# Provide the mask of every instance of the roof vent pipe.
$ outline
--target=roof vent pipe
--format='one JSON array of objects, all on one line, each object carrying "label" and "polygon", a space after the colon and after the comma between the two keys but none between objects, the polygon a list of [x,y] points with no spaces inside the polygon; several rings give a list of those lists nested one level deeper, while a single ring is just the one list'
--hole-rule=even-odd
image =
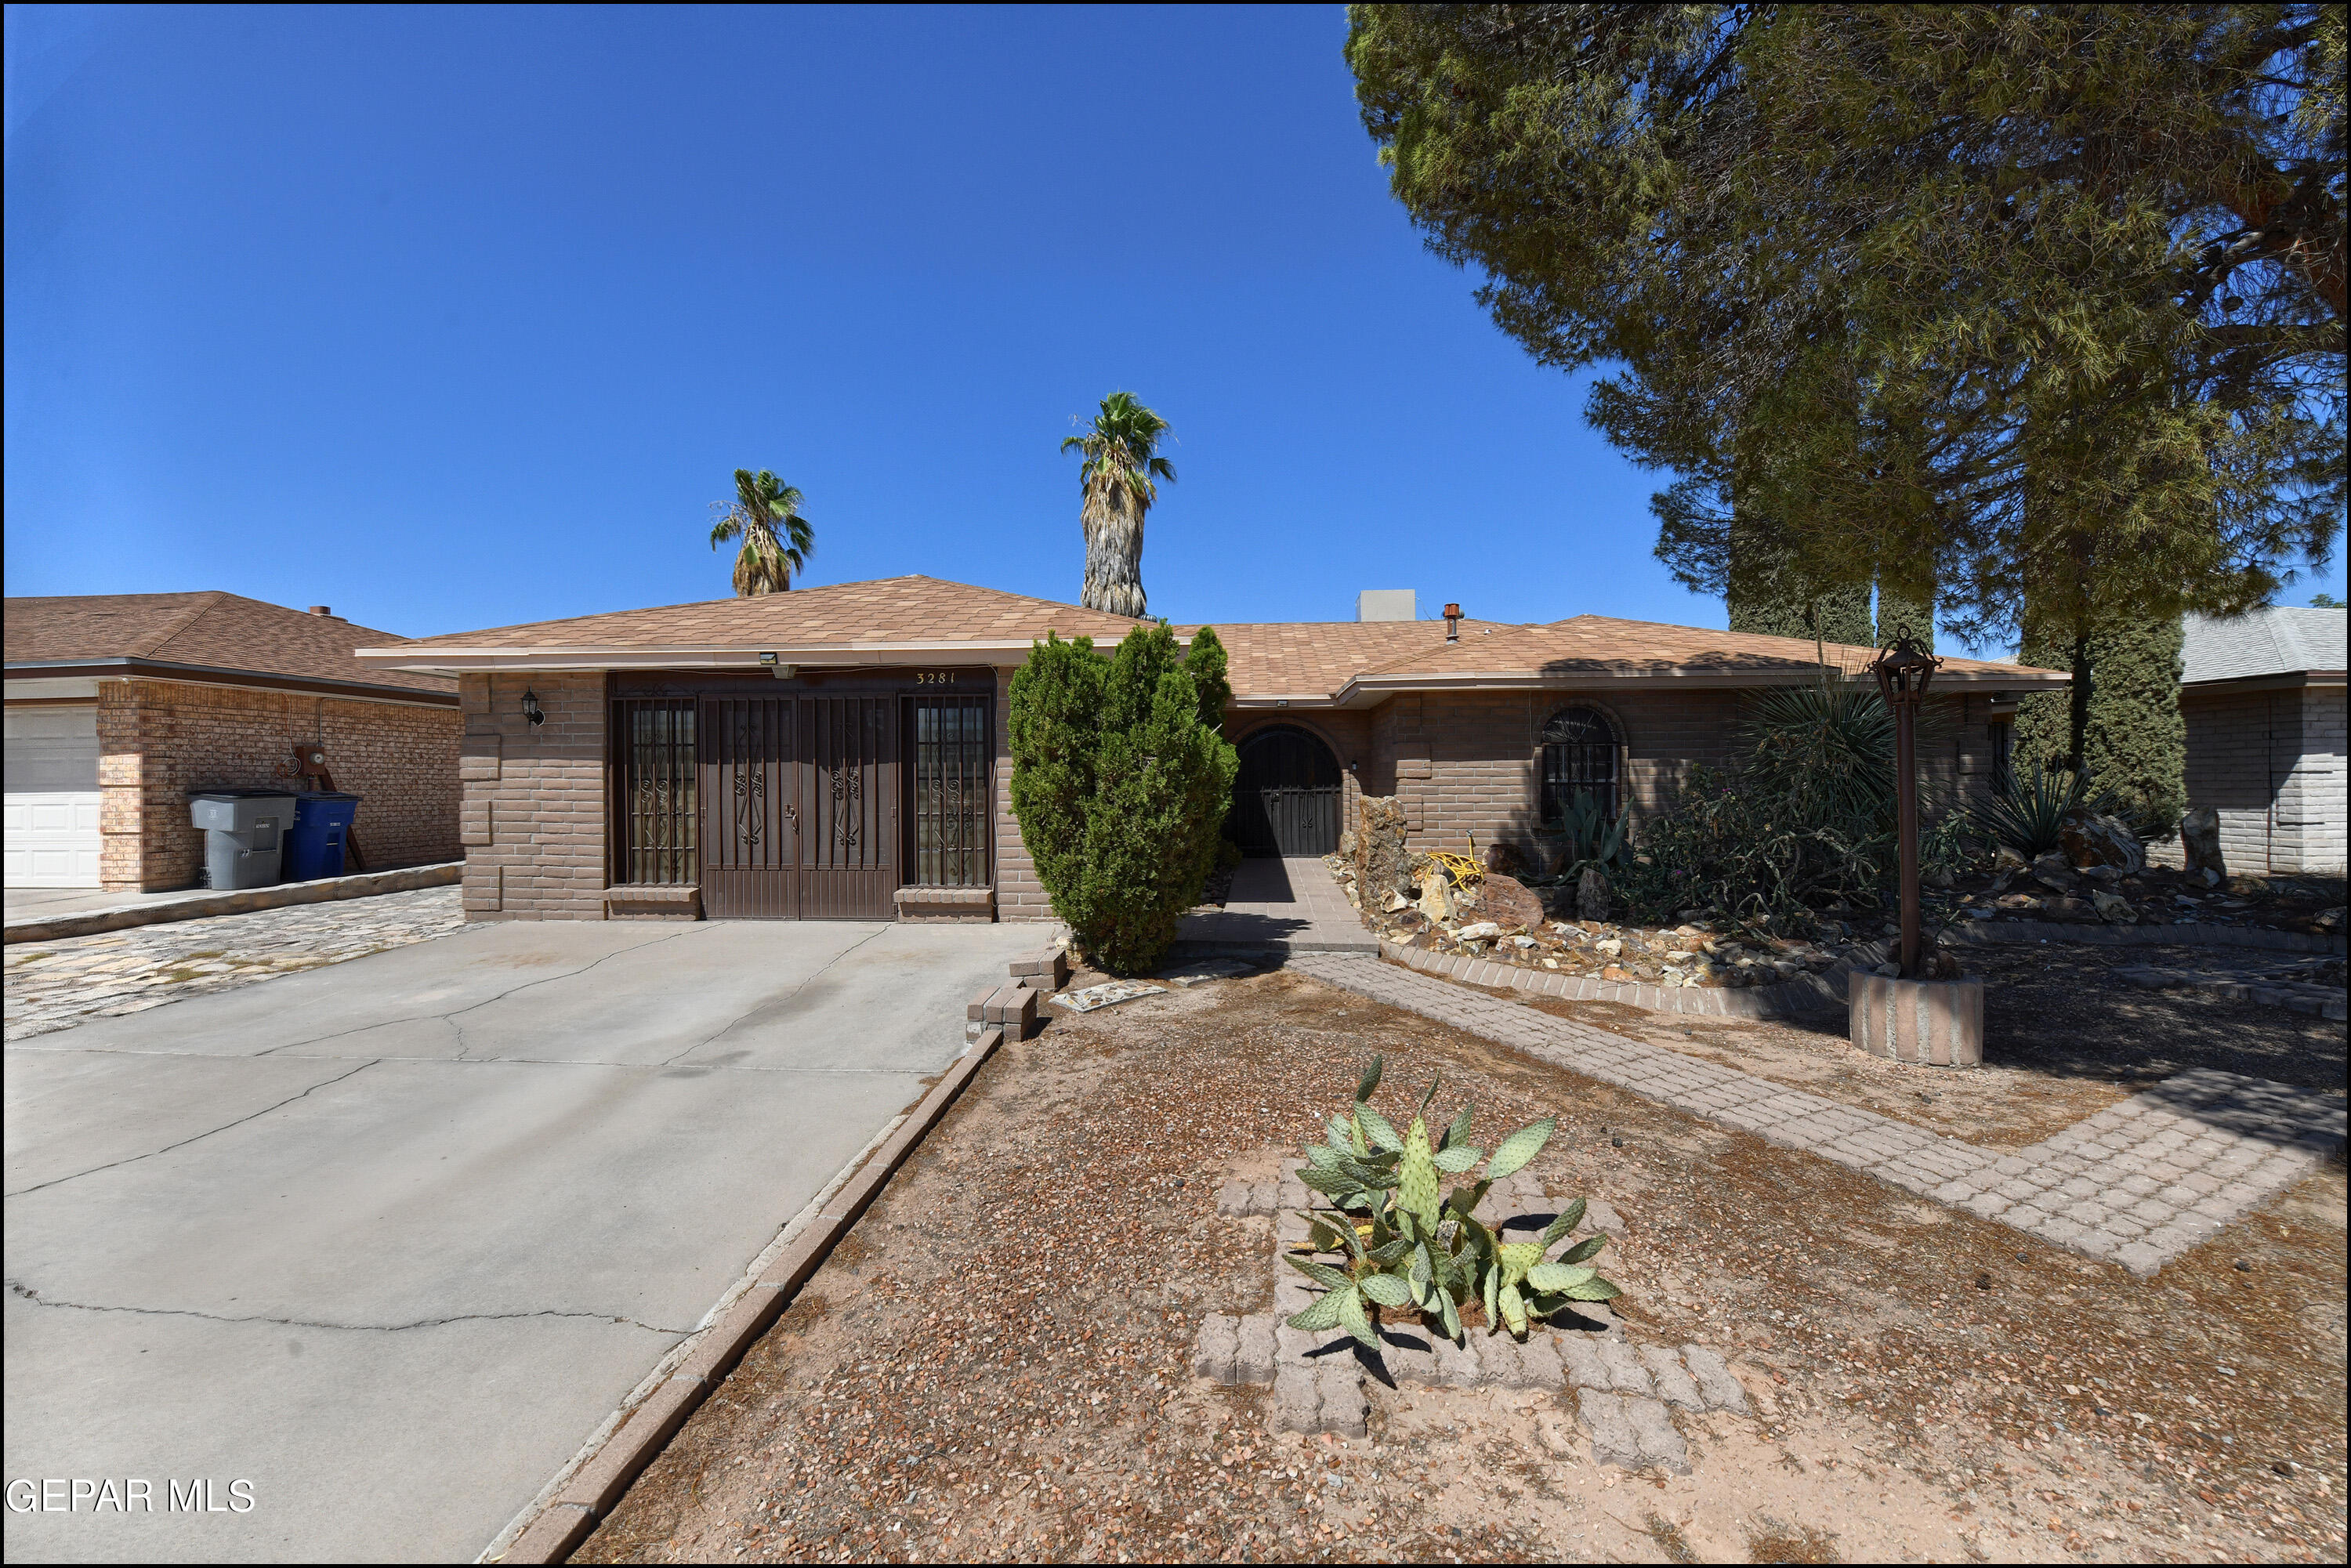
[{"label": "roof vent pipe", "polygon": [[313,615],[329,617],[332,616],[329,606],[320,605],[308,606],[308,612]]},{"label": "roof vent pipe", "polygon": [[1443,614],[1447,625],[1447,643],[1451,643],[1459,642],[1459,627],[1462,612],[1459,603],[1448,602],[1444,607]]}]

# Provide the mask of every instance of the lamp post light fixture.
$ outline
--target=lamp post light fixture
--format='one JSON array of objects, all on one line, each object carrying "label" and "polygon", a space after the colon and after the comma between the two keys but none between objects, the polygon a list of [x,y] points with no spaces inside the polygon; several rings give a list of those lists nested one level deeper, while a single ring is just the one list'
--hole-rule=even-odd
[{"label": "lamp post light fixture", "polygon": [[1897,816],[1900,974],[1906,979],[1921,979],[1920,902],[1915,750],[1915,720],[1932,677],[1942,661],[1926,651],[1915,639],[1905,637],[1885,649],[1868,667],[1894,718],[1896,729],[1896,784]]},{"label": "lamp post light fixture", "polygon": [[545,715],[534,692],[527,689],[521,699],[521,709],[528,724],[534,727],[544,724]]}]

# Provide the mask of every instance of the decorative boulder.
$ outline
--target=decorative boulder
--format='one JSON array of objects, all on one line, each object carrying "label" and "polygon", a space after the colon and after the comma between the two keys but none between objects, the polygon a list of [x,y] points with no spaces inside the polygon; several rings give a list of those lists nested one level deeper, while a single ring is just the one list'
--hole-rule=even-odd
[{"label": "decorative boulder", "polygon": [[2060,827],[2061,844],[2066,860],[2072,866],[2111,865],[2129,874],[2145,869],[2145,850],[2130,828],[2115,818],[2079,808],[2067,813]]},{"label": "decorative boulder", "polygon": [[1359,801],[1358,825],[1353,836],[1353,860],[1361,895],[1378,904],[1390,890],[1409,895],[1415,886],[1410,866],[1411,853],[1405,847],[1405,816],[1395,797],[1362,797]]},{"label": "decorative boulder", "polygon": [[1449,880],[1440,866],[1431,862],[1421,873],[1416,902],[1417,908],[1433,922],[1441,924],[1454,917],[1456,905],[1450,892]]},{"label": "decorative boulder", "polygon": [[1586,868],[1580,877],[1576,894],[1576,915],[1581,919],[1605,922],[1611,918],[1611,891],[1606,874],[1596,867]]},{"label": "decorative boulder", "polygon": [[1524,875],[1531,869],[1527,858],[1514,846],[1506,842],[1497,842],[1485,850],[1480,857],[1485,871],[1512,878]]},{"label": "decorative boulder", "polygon": [[1479,908],[1484,915],[1504,930],[1533,931],[1541,928],[1544,921],[1544,910],[1539,896],[1510,875],[1489,872],[1479,886]]},{"label": "decorative boulder", "polygon": [[2210,871],[2223,880],[2228,874],[2220,840],[2220,821],[2217,810],[2210,807],[2199,807],[2184,813],[2179,827],[2187,871],[2192,872]]}]

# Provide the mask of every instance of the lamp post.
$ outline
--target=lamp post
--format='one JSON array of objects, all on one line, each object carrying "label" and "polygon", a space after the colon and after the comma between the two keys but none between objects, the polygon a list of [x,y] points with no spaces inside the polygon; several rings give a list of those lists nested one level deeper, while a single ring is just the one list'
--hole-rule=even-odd
[{"label": "lamp post", "polygon": [[1916,640],[1905,637],[1887,648],[1868,666],[1895,720],[1900,918],[1899,971],[1905,979],[1920,979],[1920,903],[1915,764],[1915,718],[1933,674],[1943,662],[1926,651]]}]

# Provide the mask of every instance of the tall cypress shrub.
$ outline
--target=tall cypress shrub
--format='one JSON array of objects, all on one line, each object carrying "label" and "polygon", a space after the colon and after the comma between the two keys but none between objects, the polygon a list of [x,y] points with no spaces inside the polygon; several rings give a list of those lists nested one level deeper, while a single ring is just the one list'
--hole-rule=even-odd
[{"label": "tall cypress shrub", "polygon": [[2170,838],[2187,804],[2184,777],[2185,731],[2179,701],[2184,630],[2179,616],[2117,620],[2071,634],[2035,633],[2030,626],[2019,657],[2027,664],[2071,671],[2074,683],[2068,692],[2031,695],[2021,703],[2013,740],[2013,767],[2066,768],[2085,773],[2091,794],[2106,799],[2144,839]]},{"label": "tall cypress shrub", "polygon": [[1114,975],[1147,971],[1164,955],[1185,912],[1196,904],[1213,863],[1238,758],[1220,732],[1228,689],[1224,650],[1212,632],[1203,628],[1186,656],[1165,622],[1130,633],[1105,665],[1085,637],[1065,644],[1050,633],[1011,683],[1012,807],[1052,905],[1089,959]]}]

